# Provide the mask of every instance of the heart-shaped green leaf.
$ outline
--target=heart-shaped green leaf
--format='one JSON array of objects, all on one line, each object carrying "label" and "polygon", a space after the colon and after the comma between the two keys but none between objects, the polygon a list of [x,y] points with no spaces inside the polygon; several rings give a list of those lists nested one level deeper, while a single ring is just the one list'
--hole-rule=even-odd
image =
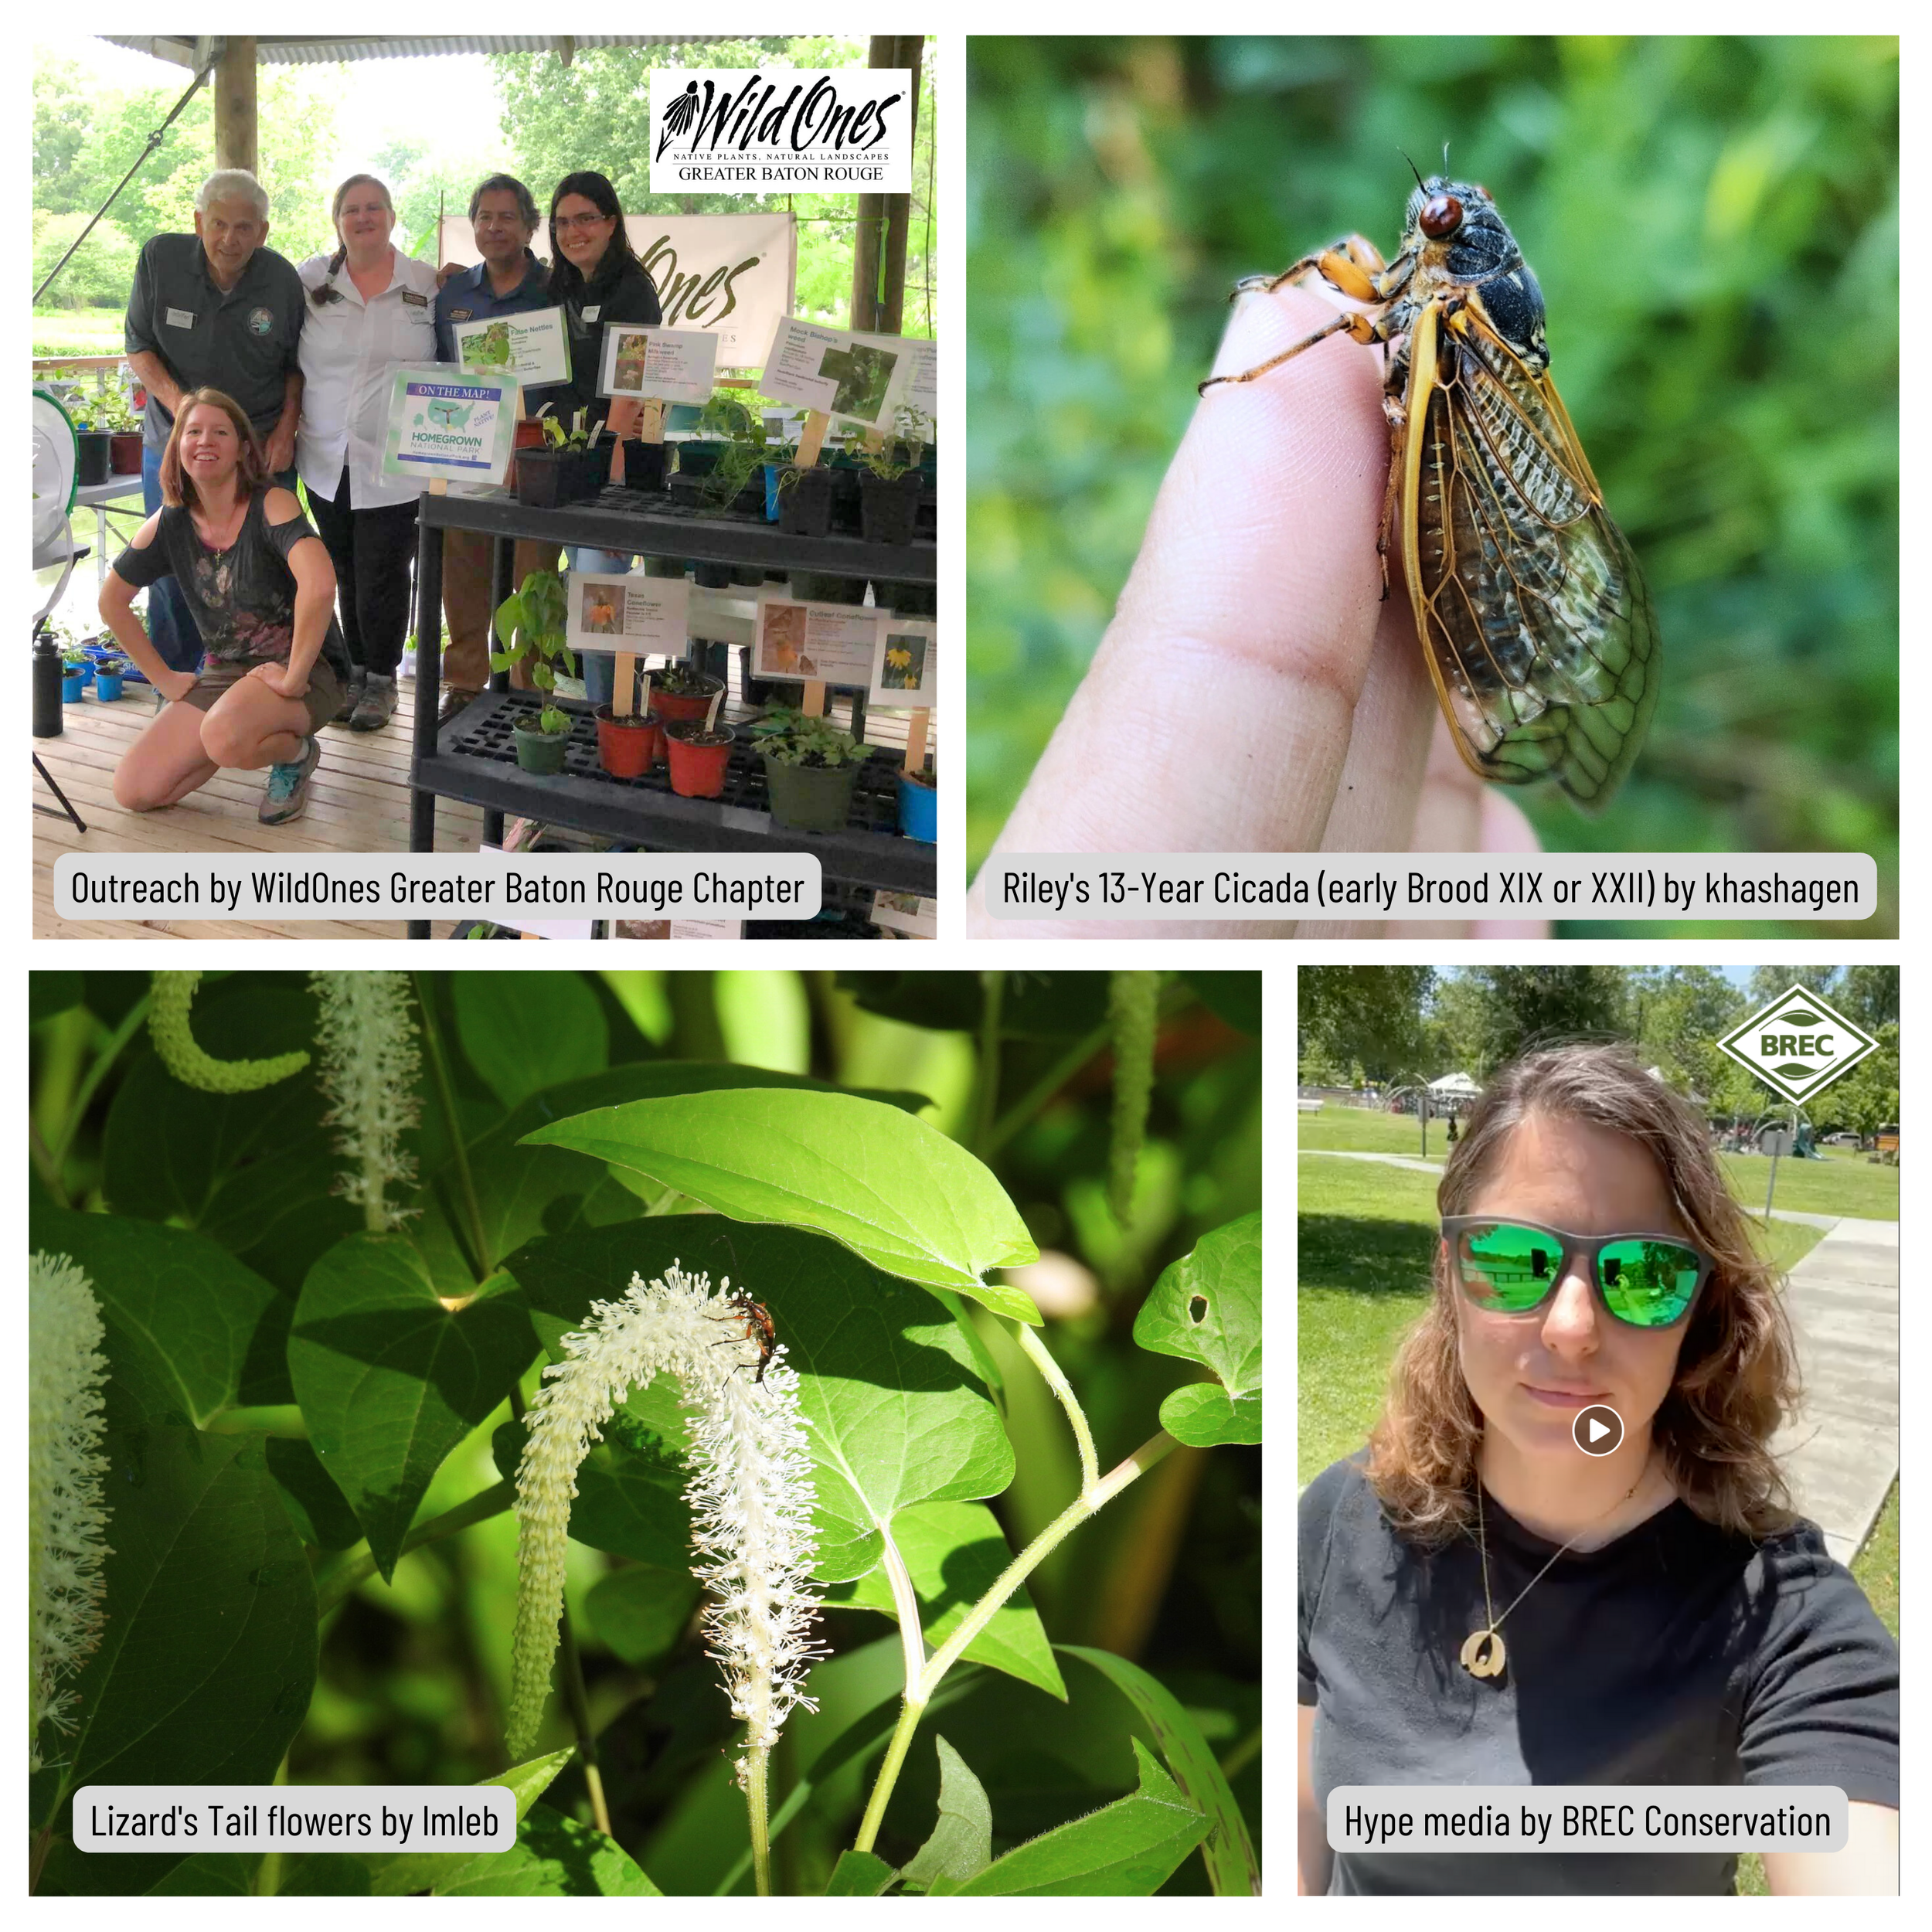
[{"label": "heart-shaped green leaf", "polygon": [[30,1217],[30,1240],[36,1250],[69,1255],[91,1279],[110,1336],[107,1353],[122,1385],[117,1393],[153,1420],[202,1427],[225,1409],[290,1402],[294,1398],[284,1362],[292,1304],[218,1243],[197,1233],[111,1215],[81,1214],[41,1206]]},{"label": "heart-shaped green leaf", "polygon": [[1209,1818],[1192,1804],[1138,1737],[1131,1740],[1139,1777],[1138,1791],[1108,1806],[1019,1845],[962,1885],[941,1879],[932,1889],[936,1896],[1151,1896],[1210,1828]]},{"label": "heart-shaped green leaf", "polygon": [[827,1886],[825,1896],[881,1896],[897,1876],[894,1869],[875,1854],[849,1849],[842,1852]]},{"label": "heart-shaped green leaf", "polygon": [[[906,1506],[893,1519],[893,1533],[920,1606],[920,1625],[927,1645],[940,1648],[1012,1559],[995,1515],[983,1502],[933,1502]],[[965,1650],[965,1657],[1002,1671],[1064,1700],[1066,1689],[1037,1613],[1024,1586],[1015,1590]],[[828,1591],[828,1602],[897,1615],[889,1584],[883,1566]]]},{"label": "heart-shaped green leaf", "polygon": [[492,1277],[466,1303],[448,1306],[413,1243],[402,1236],[364,1234],[340,1241],[311,1270],[298,1306],[288,1352],[290,1369],[317,1454],[360,1521],[381,1573],[389,1578],[418,1505],[444,1458],[503,1400],[535,1352],[526,1311],[515,1281],[504,1274]]},{"label": "heart-shaped green leaf", "polygon": [[989,1803],[981,1782],[943,1736],[934,1733],[940,1777],[937,1819],[934,1832],[902,1869],[901,1876],[907,1881],[929,1887],[941,1877],[961,1886],[989,1866],[992,1859],[992,1818]]},{"label": "heart-shaped green leaf", "polygon": [[[101,1641],[74,1681],[76,1730],[43,1733],[43,1747],[63,1761],[32,1779],[32,1817],[63,1828],[67,1797],[87,1784],[267,1784],[307,1712],[317,1667],[316,1604],[308,1564],[265,1466],[261,1437],[211,1436],[179,1427],[137,1427],[107,1432],[107,1556]],[[119,1858],[83,1862],[116,1867],[116,1886],[134,1881],[136,1869]],[[140,1874],[152,1884],[165,1867],[158,1862]]]},{"label": "heart-shaped green leaf", "polygon": [[572,972],[506,971],[454,973],[447,979],[464,1056],[507,1109],[548,1087],[598,1073],[606,1068],[609,1051],[608,1026],[603,1008],[591,987]]},{"label": "heart-shaped green leaf", "polygon": [[[689,1510],[682,1498],[686,1475],[658,1443],[648,1442],[626,1411],[619,1411],[580,1466],[569,1527],[570,1537],[590,1548],[666,1568],[688,1566],[691,1553]],[[517,1423],[505,1423],[492,1437],[492,1454],[500,1473],[514,1480],[524,1445],[524,1429]],[[682,1433],[670,1439],[681,1444]]]},{"label": "heart-shaped green leaf", "polygon": [[601,1109],[539,1130],[527,1137],[533,1144],[566,1145],[651,1177],[738,1221],[789,1224],[822,1231],[886,1271],[968,1294],[1000,1313],[1036,1325],[1041,1319],[1029,1297],[1009,1285],[983,1282],[986,1272],[1037,1258],[1037,1251],[1017,1213],[988,1169],[937,1130],[890,1107],[842,1094],[772,1090],[707,1093]]},{"label": "heart-shaped green leaf", "polygon": [[635,1669],[650,1669],[662,1663],[681,1640],[702,1592],[689,1568],[680,1570],[637,1563],[600,1578],[586,1598],[586,1611],[595,1633],[626,1663]]},{"label": "heart-shaped green leaf", "polygon": [[1171,1391],[1162,1401],[1159,1413],[1162,1427],[1178,1441],[1192,1447],[1203,1447],[1219,1444],[1251,1445],[1262,1441],[1261,1393],[1257,1389],[1233,1397],[1218,1384],[1199,1382]]},{"label": "heart-shaped green leaf", "polygon": [[1260,1871],[1245,1821],[1216,1754],[1188,1710],[1167,1686],[1136,1664],[1111,1651],[1067,1645],[1060,1649],[1099,1671],[1127,1697],[1153,1732],[1154,1739],[1185,1798],[1207,1815],[1211,1828],[1202,1845],[1203,1857],[1215,1893],[1222,1896],[1259,1896],[1260,1889]]},{"label": "heart-shaped green leaf", "polygon": [[929,1296],[827,1240],[798,1230],[731,1224],[713,1216],[658,1216],[535,1242],[510,1259],[540,1334],[580,1326],[594,1301],[620,1299],[635,1272],[648,1282],[676,1262],[753,1295],[769,1308],[791,1366],[799,1372],[818,1493],[818,1577],[827,1582],[857,1577],[872,1568],[882,1548],[877,1526],[917,1502],[981,1498],[1002,1492],[1013,1475],[1012,1451],[955,1325]]},{"label": "heart-shaped green leaf", "polygon": [[1203,1236],[1192,1252],[1165,1269],[1136,1316],[1133,1338],[1141,1348],[1199,1362],[1212,1370],[1231,1396],[1238,1396],[1260,1387],[1261,1378],[1261,1214],[1257,1211]]}]

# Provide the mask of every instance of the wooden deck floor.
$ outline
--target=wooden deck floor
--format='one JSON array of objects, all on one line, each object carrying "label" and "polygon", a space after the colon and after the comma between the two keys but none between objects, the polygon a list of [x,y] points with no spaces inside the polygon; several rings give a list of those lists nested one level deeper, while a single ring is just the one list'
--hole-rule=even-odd
[{"label": "wooden deck floor", "polygon": [[[263,826],[256,817],[265,779],[262,774],[223,773],[176,806],[151,815],[127,812],[112,798],[112,774],[121,757],[154,715],[152,693],[131,684],[122,701],[103,706],[90,696],[64,708],[63,736],[32,743],[88,827],[83,835],[63,817],[33,815],[33,934],[40,938],[362,940],[406,938],[404,921],[61,920],[55,912],[53,866],[66,851],[239,854],[291,852],[400,852],[407,850],[412,685],[404,681],[397,713],[385,730],[361,735],[332,726],[323,732],[323,760],[311,784],[309,808],[301,819],[282,827]],[[482,835],[480,808],[438,801],[436,849],[474,852]],[[55,803],[36,775],[33,790],[36,803]]]},{"label": "wooden deck floor", "polygon": [[[381,852],[407,851],[413,684],[404,679],[396,713],[385,730],[359,735],[333,726],[323,732],[323,760],[311,784],[308,810],[301,819],[283,827],[262,826],[257,816],[265,775],[223,773],[177,805],[151,815],[125,811],[112,797],[112,772],[155,713],[152,692],[131,683],[121,701],[102,706],[89,693],[80,705],[63,706],[63,734],[32,744],[89,828],[82,835],[63,817],[33,815],[33,930],[36,938],[222,940],[278,938],[319,940],[406,938],[403,920],[62,920],[55,912],[53,866],[63,852],[76,850],[158,853]],[[439,799],[435,849],[474,852],[482,837],[481,808]],[[869,739],[903,750],[907,714],[878,712],[867,719]],[[35,802],[53,805],[53,796],[35,776]],[[738,699],[737,652],[733,652],[732,698]],[[440,938],[455,929],[439,920],[432,930]]]}]

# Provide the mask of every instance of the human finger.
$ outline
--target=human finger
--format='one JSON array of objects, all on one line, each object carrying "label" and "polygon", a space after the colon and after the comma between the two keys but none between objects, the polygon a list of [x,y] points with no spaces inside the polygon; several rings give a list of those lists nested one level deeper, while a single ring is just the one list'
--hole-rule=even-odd
[{"label": "human finger", "polygon": [[[1366,678],[1382,604],[1376,544],[1388,452],[1375,354],[1338,336],[1253,382],[1213,389],[1200,403],[1162,485],[1134,570],[1104,641],[995,848],[996,852],[1307,851],[1319,846],[1345,758],[1353,710]],[[1218,373],[1246,370],[1318,330],[1335,311],[1315,295],[1286,289],[1239,304],[1215,365]],[[1029,921],[1027,937],[1131,934],[1124,926],[1050,927]],[[1201,936],[1205,930],[1157,922],[1147,929],[1165,937]],[[1230,934],[1257,934],[1253,924],[1233,924]]]}]

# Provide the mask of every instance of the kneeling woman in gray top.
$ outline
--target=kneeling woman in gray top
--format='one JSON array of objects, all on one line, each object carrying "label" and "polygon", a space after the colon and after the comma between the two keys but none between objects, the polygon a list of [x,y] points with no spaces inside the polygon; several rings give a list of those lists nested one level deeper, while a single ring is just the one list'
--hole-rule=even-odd
[{"label": "kneeling woman in gray top", "polygon": [[[335,576],[327,552],[291,491],[268,486],[264,457],[247,417],[223,392],[206,388],[183,397],[160,467],[164,503],[115,562],[100,594],[100,612],[121,645],[168,703],[116,770],[116,801],[136,811],[171,806],[223,769],[271,769],[260,818],[275,825],[300,815],[321,751],[315,733],[340,709],[348,675],[348,657],[334,612]],[[198,674],[169,669],[130,607],[137,590],[172,572],[198,624],[205,651]]]}]

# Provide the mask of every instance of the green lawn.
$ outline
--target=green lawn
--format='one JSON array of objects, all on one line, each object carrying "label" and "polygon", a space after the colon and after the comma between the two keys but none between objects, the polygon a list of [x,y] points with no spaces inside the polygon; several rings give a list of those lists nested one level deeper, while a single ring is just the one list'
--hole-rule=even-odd
[{"label": "green lawn", "polygon": [[[1822,1161],[1779,1161],[1773,1206],[1786,1210],[1895,1220],[1899,1217],[1899,1168],[1871,1164],[1867,1156],[1834,1149]],[[1417,1158],[1422,1153],[1422,1128],[1416,1117],[1328,1104],[1317,1113],[1299,1116],[1299,1145],[1303,1148],[1385,1152]],[[1769,1158],[1754,1155],[1720,1156],[1734,1195],[1755,1214],[1761,1214],[1770,1176]],[[1446,1124],[1432,1120],[1428,1124],[1428,1158],[1441,1160],[1447,1154]]]},{"label": "green lawn", "polygon": [[[1434,1178],[1411,1170],[1304,1155],[1299,1163],[1298,1481],[1304,1484],[1328,1465],[1362,1446],[1377,1414],[1387,1370],[1403,1333],[1421,1315],[1427,1303],[1436,1217]],[[1759,1233],[1764,1250],[1781,1270],[1787,1270],[1821,1237],[1821,1230],[1777,1221]]]},{"label": "green lawn", "polygon": [[35,359],[57,356],[101,355],[121,353],[124,346],[124,314],[121,309],[93,308],[35,310],[32,325],[32,355]]}]

